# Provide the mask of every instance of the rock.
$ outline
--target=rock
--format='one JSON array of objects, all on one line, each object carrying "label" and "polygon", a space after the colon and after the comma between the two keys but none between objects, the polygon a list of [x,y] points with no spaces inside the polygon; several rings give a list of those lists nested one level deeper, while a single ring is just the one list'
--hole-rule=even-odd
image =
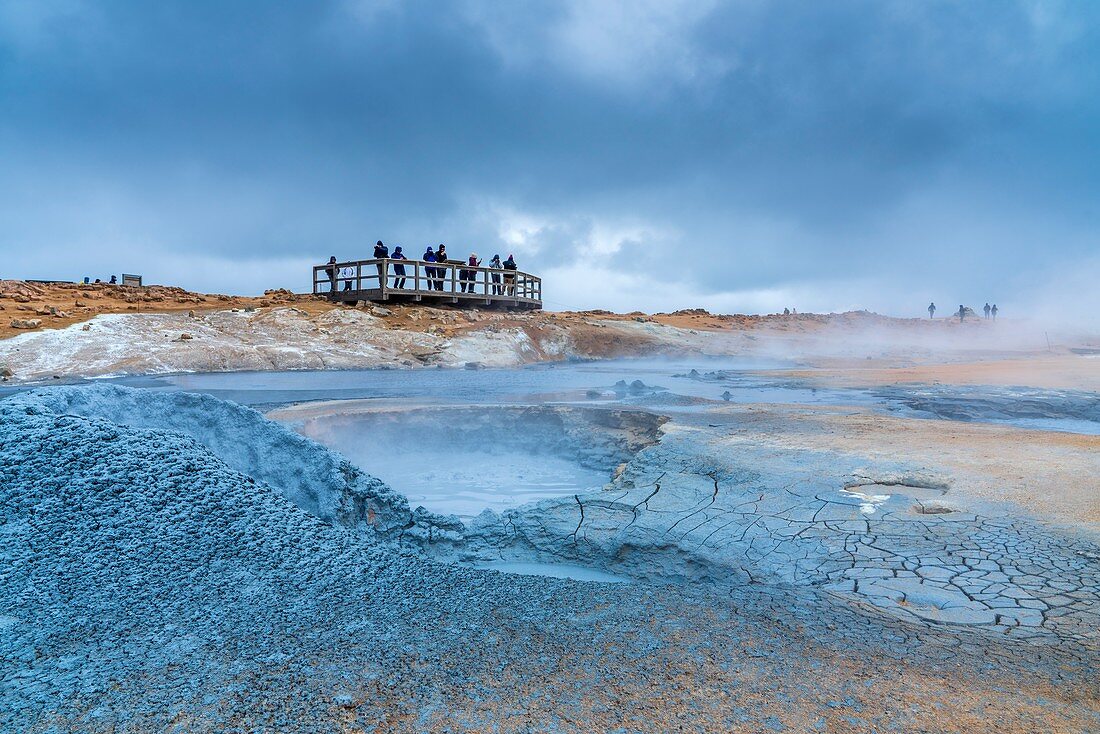
[{"label": "rock", "polygon": [[196,313],[194,310],[189,310],[187,314],[189,318],[197,318]]},{"label": "rock", "polygon": [[40,319],[12,319],[10,323],[10,327],[16,329],[34,329],[39,327],[42,323]]},{"label": "rock", "polygon": [[13,376],[13,372],[9,366],[5,365],[0,365],[0,377],[8,378]]},{"label": "rock", "polygon": [[185,341],[193,339],[192,335],[188,333],[181,333],[177,340],[178,341]]},{"label": "rock", "polygon": [[91,329],[91,324],[84,324],[81,328],[82,331],[90,331]]},{"label": "rock", "polygon": [[370,313],[375,316],[382,317],[386,317],[391,316],[393,312],[390,310],[379,306],[375,306],[370,309]]},{"label": "rock", "polygon": [[482,369],[482,365],[480,362],[472,361],[465,363],[464,368],[468,370],[477,370]]}]

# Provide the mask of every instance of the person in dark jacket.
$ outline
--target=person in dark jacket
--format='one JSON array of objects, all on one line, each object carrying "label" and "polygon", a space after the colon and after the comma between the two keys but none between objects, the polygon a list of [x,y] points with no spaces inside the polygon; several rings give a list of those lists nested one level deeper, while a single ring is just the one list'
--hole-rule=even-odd
[{"label": "person in dark jacket", "polygon": [[509,254],[508,258],[503,262],[504,276],[504,287],[506,295],[515,296],[516,272],[518,268],[513,255]]},{"label": "person in dark jacket", "polygon": [[[387,268],[387,263],[381,262],[376,264],[379,287],[385,287],[388,281]],[[374,250],[374,259],[383,260],[389,258],[389,251],[387,246],[380,240],[376,244]]]},{"label": "person in dark jacket", "polygon": [[394,284],[394,289],[404,289],[406,284],[406,272],[404,264],[400,262],[409,259],[403,253],[401,245],[394,248],[391,258],[397,261],[393,266],[395,279]]},{"label": "person in dark jacket", "polygon": [[959,318],[960,323],[964,322],[965,314],[965,309],[964,305],[960,304],[959,308],[956,314]]},{"label": "person in dark jacket", "polygon": [[[501,275],[496,272],[491,272],[491,279],[493,284],[492,289],[493,295],[501,295],[502,291],[501,284]],[[499,254],[494,254],[488,266],[491,270],[498,270],[502,269],[502,265]]]},{"label": "person in dark jacket", "polygon": [[[436,274],[435,289],[438,291],[444,291],[444,280],[449,277],[450,267],[436,267]],[[437,263],[444,264],[448,263],[448,256],[444,243],[437,246],[436,255]]]},{"label": "person in dark jacket", "polygon": [[930,302],[928,308],[929,318],[934,320],[934,314],[936,310],[936,306],[935,306],[934,302]]},{"label": "person in dark jacket", "polygon": [[325,271],[329,277],[330,287],[329,296],[331,300],[335,300],[337,289],[337,275],[338,269],[336,266],[336,260],[335,256],[331,256],[325,268]]},{"label": "person in dark jacket", "polygon": [[[434,286],[434,281],[436,274],[436,269],[433,265],[429,265],[424,268],[426,281],[425,286],[425,290],[432,290]],[[421,259],[427,263],[436,263],[437,259],[432,247],[429,246]]]}]

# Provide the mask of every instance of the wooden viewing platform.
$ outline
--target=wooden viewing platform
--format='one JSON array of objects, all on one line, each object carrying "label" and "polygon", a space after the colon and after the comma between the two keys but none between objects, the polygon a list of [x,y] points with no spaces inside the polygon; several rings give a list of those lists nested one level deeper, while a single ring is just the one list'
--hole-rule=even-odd
[{"label": "wooden viewing platform", "polygon": [[[459,262],[433,263],[417,260],[368,259],[313,266],[313,293],[324,295],[338,302],[375,301],[403,301],[491,306],[522,309],[542,309],[541,278],[522,271],[469,266]],[[405,274],[401,276],[395,268],[403,265]]]}]

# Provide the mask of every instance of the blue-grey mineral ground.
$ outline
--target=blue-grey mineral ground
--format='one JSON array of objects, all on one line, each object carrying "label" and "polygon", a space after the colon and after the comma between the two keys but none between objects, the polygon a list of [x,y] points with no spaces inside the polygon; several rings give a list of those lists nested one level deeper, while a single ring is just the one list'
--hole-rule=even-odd
[{"label": "blue-grey mineral ground", "polygon": [[[745,732],[1100,731],[1100,549],[1091,535],[1075,533],[997,507],[953,498],[951,477],[893,456],[844,453],[777,436],[792,423],[730,407],[664,426],[624,413],[595,421],[608,430],[661,431],[660,441],[610,442],[600,450],[626,460],[603,490],[477,517],[469,524],[410,508],[404,498],[332,452],[249,409],[210,397],[94,385],[31,391],[0,401],[0,732]],[[630,577],[633,583],[610,584],[498,573],[462,565],[491,558],[575,563]],[[588,417],[566,413],[562,425],[576,433]],[[800,435],[826,430],[806,422]]]}]

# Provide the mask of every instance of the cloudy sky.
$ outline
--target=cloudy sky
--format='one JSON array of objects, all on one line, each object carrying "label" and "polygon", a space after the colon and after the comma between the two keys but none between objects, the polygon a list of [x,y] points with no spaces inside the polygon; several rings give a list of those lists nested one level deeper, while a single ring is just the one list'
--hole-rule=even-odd
[{"label": "cloudy sky", "polygon": [[420,253],[424,245],[446,242],[453,254],[513,252],[523,268],[543,274],[548,307],[664,310],[700,306],[722,311],[869,309],[918,316],[932,298],[943,307],[998,301],[1004,312],[1100,304],[1100,3],[1043,1],[710,1],[648,0],[395,2],[380,0],[313,2],[0,0],[0,277],[76,279],[125,271],[198,290],[254,294],[272,286],[308,290],[311,262],[368,256],[376,238]]}]

